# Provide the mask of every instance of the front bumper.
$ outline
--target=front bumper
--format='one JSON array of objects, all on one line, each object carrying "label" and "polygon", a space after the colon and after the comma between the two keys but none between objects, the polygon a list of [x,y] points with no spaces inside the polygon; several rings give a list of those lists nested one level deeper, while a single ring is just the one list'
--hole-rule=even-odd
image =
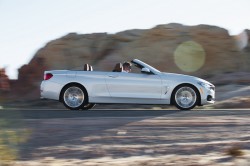
[{"label": "front bumper", "polygon": [[215,89],[216,88],[212,87],[209,89],[202,87],[200,87],[199,92],[200,90],[201,98],[201,105],[204,105],[211,104],[215,103]]}]

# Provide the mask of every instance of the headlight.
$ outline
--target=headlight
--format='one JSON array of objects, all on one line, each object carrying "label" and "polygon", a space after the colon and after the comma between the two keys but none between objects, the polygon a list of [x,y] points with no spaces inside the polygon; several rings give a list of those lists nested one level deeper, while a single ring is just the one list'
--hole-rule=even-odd
[{"label": "headlight", "polygon": [[198,82],[198,84],[207,89],[208,89],[209,91],[211,86],[208,84],[204,82]]}]

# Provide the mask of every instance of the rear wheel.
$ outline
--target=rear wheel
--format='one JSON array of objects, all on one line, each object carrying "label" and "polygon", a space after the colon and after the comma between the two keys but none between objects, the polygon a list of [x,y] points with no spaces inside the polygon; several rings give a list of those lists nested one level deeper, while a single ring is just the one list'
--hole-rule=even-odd
[{"label": "rear wheel", "polygon": [[189,110],[193,108],[197,105],[198,97],[198,93],[196,89],[193,86],[189,85],[183,85],[175,89],[173,93],[174,95],[172,99],[176,107],[181,110]]},{"label": "rear wheel", "polygon": [[81,87],[78,85],[69,85],[63,90],[62,95],[62,101],[65,106],[66,107],[72,110],[78,110],[84,106],[87,102],[87,94],[85,90]]}]

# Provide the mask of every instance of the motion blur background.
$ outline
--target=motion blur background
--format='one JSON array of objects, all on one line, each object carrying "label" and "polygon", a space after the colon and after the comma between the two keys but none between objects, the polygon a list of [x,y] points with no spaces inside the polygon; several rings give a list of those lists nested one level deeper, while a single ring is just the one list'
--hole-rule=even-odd
[{"label": "motion blur background", "polygon": [[[58,165],[82,165],[86,162],[90,165],[118,165],[140,165],[163,165],[167,164],[174,165],[216,165],[220,165],[224,162],[233,162],[232,157],[244,156],[249,164],[249,142],[250,138],[249,111],[229,110],[225,108],[250,108],[250,20],[249,0],[108,0],[0,0],[0,161],[0,165],[12,165],[14,161],[23,160],[18,165],[51,165],[54,159]],[[147,108],[159,110],[169,106],[123,105],[98,105],[94,108],[128,108],[133,110],[107,110],[83,112],[73,111],[64,111],[64,106],[56,101],[40,101],[40,85],[45,70],[72,69],[82,70],[85,63],[93,66],[95,70],[111,71],[116,63],[130,60],[135,58],[140,59],[162,71],[198,76],[216,85],[216,103],[202,108],[206,109],[222,108],[227,110],[221,111],[156,111],[134,110],[140,108]],[[50,108],[61,108],[54,111]],[[229,163],[228,165],[243,165]]]},{"label": "motion blur background", "polygon": [[[39,87],[45,70],[70,69],[82,69],[85,63],[91,64],[95,70],[102,70],[111,71],[116,63],[130,60],[134,58],[140,59],[162,71],[198,76],[207,80],[216,85],[216,104],[209,106],[211,108],[250,108],[250,102],[250,54],[249,36],[250,32],[250,23],[247,18],[250,14],[250,1],[246,0],[235,1],[231,0],[212,0],[208,1],[192,0],[187,1],[177,0],[105,0],[101,1],[95,0],[85,0],[81,1],[73,0],[36,1],[28,0],[0,0],[0,18],[1,22],[0,33],[1,38],[0,59],[0,103],[1,107],[11,108],[16,107],[59,108],[63,105],[50,101],[40,101]],[[143,107],[131,105],[126,107]]]}]

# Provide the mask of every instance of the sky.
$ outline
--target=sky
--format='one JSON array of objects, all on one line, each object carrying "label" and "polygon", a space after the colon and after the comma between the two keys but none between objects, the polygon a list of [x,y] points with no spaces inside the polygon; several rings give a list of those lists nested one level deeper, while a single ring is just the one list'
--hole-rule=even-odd
[{"label": "sky", "polygon": [[11,79],[17,79],[17,70],[23,65],[28,63],[37,51],[50,41],[63,36],[69,33],[74,32],[81,34],[101,32],[114,33],[129,29],[148,29],[160,24],[179,23],[186,25],[192,25],[205,24],[219,26],[228,30],[231,35],[239,34],[245,29],[250,29],[250,12],[249,8],[250,4],[250,0],[159,0],[0,0],[0,68],[5,67],[8,75]]}]

